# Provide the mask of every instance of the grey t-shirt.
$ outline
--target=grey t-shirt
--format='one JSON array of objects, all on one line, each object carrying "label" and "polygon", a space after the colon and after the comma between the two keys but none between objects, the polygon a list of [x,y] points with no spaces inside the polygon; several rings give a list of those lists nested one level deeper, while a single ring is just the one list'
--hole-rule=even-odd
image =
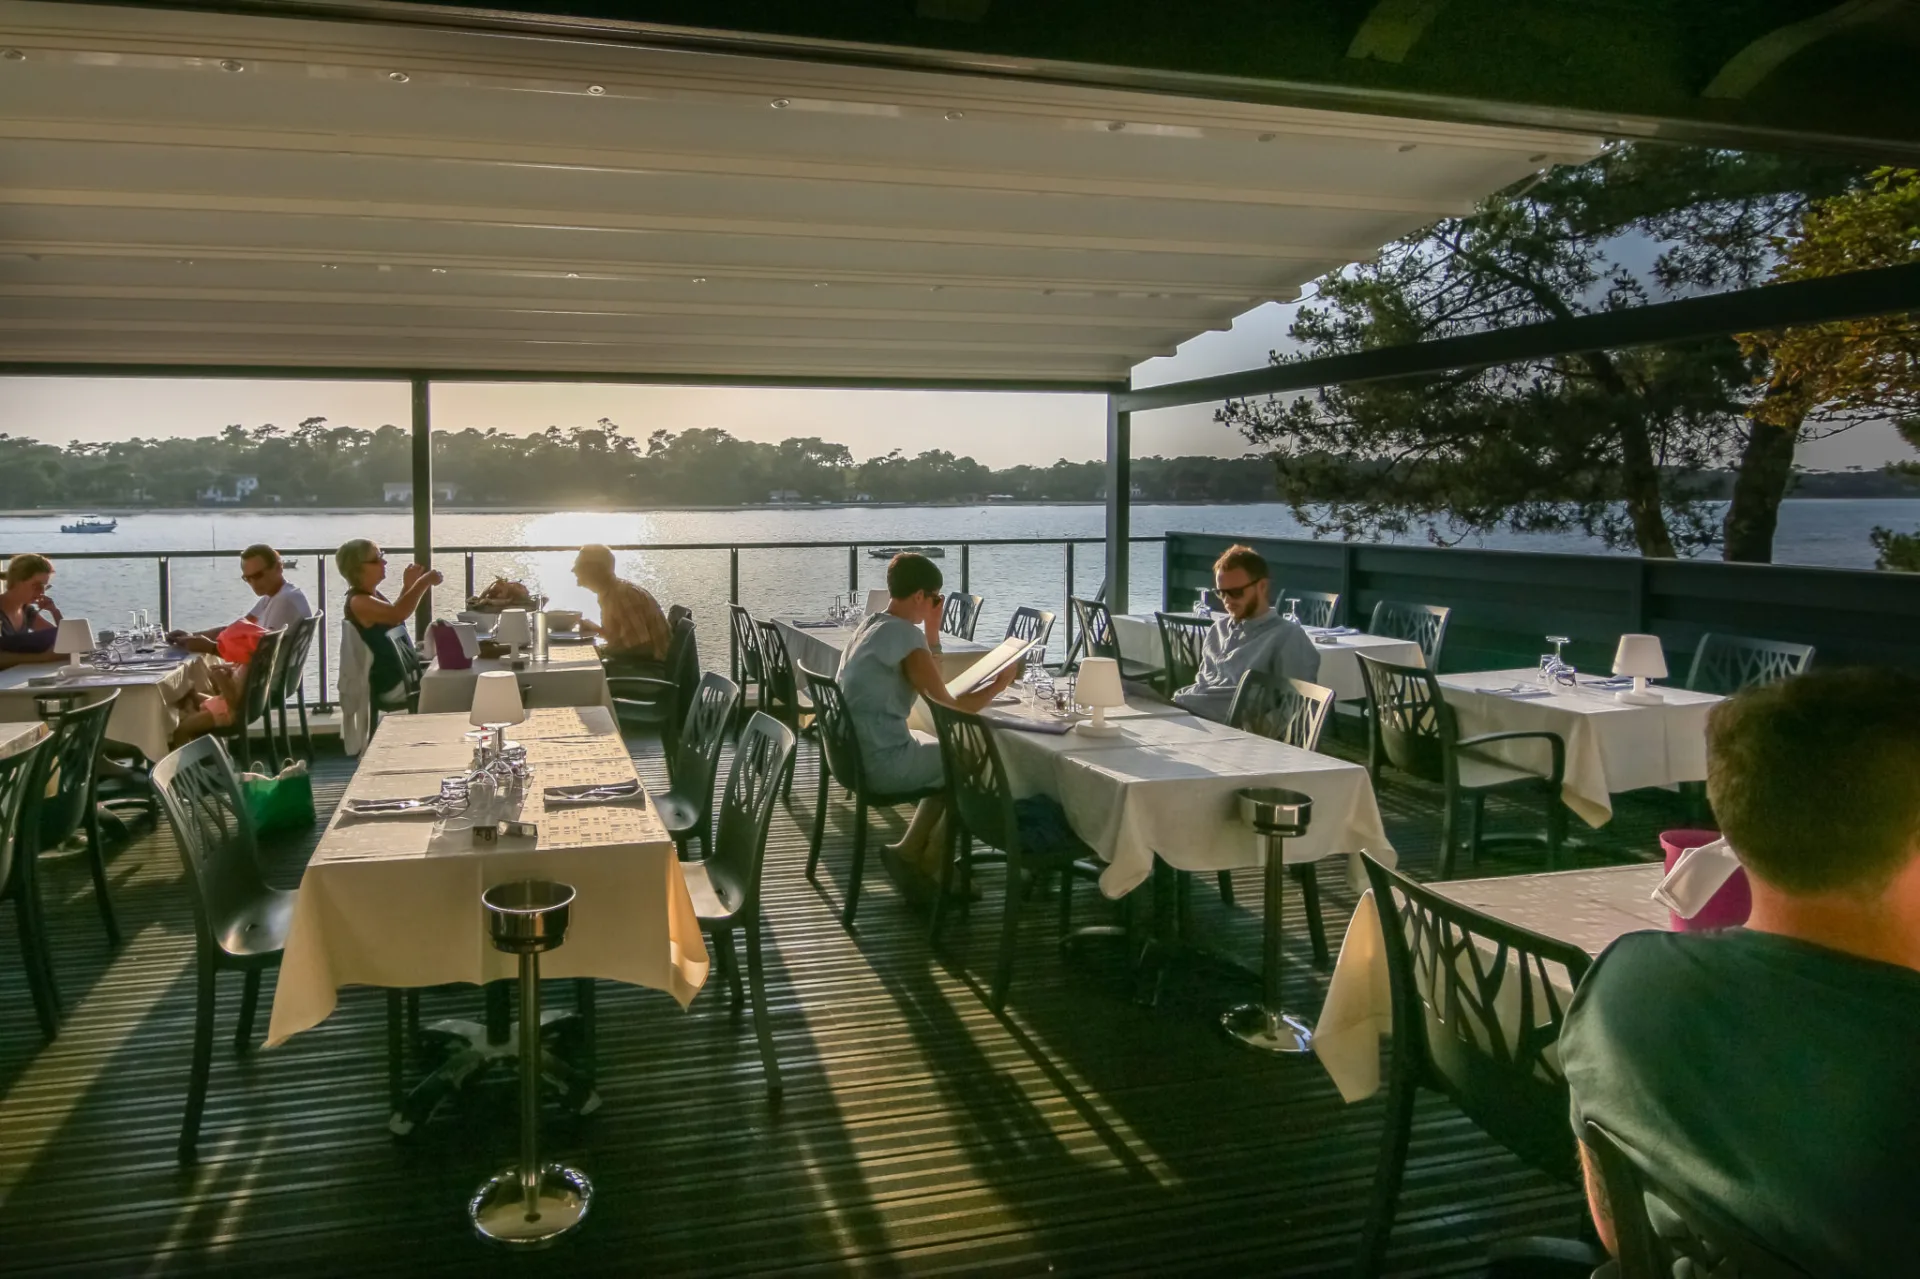
[{"label": "grey t-shirt", "polygon": [[1826,1279],[1906,1273],[1920,1250],[1920,972],[1856,957],[1779,935],[1736,928],[1719,933],[1632,933],[1611,945],[1580,984],[1558,1044],[1572,1095],[1575,1128],[1591,1118],[1646,1160],[1679,1192],[1729,1219],[1806,1272]]},{"label": "grey t-shirt", "polygon": [[1318,675],[1319,655],[1303,628],[1269,609],[1243,623],[1227,615],[1216,622],[1204,640],[1202,655],[1194,683],[1174,693],[1175,703],[1197,715],[1224,723],[1240,680],[1247,671],[1258,669],[1279,679],[1294,678],[1312,682]]},{"label": "grey t-shirt", "polygon": [[917,694],[900,667],[912,650],[929,648],[923,629],[889,613],[868,614],[843,653],[838,677],[864,758],[873,762],[885,752],[913,746],[914,740],[906,724]]}]

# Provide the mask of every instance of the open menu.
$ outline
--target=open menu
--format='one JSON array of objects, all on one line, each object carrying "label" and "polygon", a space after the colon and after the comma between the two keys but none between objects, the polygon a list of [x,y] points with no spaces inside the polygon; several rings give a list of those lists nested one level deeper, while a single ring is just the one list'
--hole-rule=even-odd
[{"label": "open menu", "polygon": [[1008,667],[1022,661],[1030,648],[1034,647],[1035,641],[1016,637],[1009,637],[948,683],[947,690],[951,697],[958,698],[982,688]]}]

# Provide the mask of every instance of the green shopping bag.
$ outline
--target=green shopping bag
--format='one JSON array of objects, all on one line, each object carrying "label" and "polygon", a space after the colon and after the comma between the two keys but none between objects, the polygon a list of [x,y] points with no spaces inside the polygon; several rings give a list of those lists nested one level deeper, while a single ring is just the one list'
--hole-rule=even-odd
[{"label": "green shopping bag", "polygon": [[265,836],[309,829],[314,825],[317,816],[311,777],[306,762],[289,761],[279,774],[271,777],[256,773],[242,773],[240,777],[242,794],[258,835]]}]

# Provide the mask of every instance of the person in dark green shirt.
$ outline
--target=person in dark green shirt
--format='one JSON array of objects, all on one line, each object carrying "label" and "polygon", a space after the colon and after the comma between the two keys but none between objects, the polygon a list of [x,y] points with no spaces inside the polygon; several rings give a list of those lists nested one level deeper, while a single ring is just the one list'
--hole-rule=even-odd
[{"label": "person in dark green shirt", "polygon": [[[1742,693],[1715,708],[1709,722],[1708,792],[1724,832],[1746,869],[1754,905],[1746,927],[1717,933],[1630,933],[1605,951],[1579,987],[1559,1040],[1577,1133],[1590,1118],[1615,1136],[1674,1189],[1739,1226],[1779,1256],[1821,1279],[1913,1273],[1920,1264],[1920,677],[1857,668],[1818,672]],[[1589,1193],[1601,1238],[1613,1249],[1610,1212],[1591,1151],[1585,1152]]]}]

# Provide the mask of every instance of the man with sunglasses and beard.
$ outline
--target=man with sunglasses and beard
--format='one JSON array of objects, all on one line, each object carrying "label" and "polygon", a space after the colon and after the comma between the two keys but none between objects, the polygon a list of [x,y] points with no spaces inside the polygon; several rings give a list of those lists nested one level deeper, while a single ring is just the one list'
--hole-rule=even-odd
[{"label": "man with sunglasses and beard", "polygon": [[1194,715],[1224,723],[1241,679],[1249,670],[1261,670],[1278,679],[1316,680],[1320,656],[1302,627],[1277,615],[1270,606],[1271,583],[1266,561],[1250,547],[1237,544],[1228,548],[1214,564],[1215,591],[1226,605],[1227,615],[1216,622],[1205,639],[1194,682],[1174,693],[1174,702]]}]

